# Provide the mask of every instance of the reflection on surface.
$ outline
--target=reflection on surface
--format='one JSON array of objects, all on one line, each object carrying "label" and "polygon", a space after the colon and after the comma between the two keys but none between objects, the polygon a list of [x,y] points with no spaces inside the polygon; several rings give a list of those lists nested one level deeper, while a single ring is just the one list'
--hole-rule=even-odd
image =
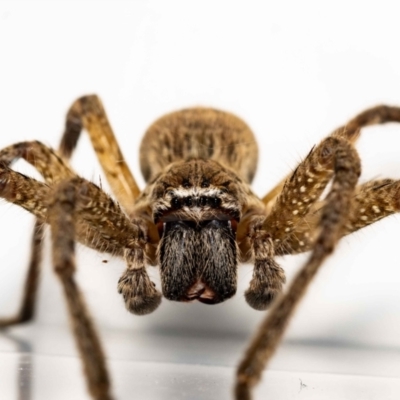
[{"label": "reflection on surface", "polygon": [[15,349],[19,354],[19,357],[17,367],[17,400],[32,400],[31,392],[32,394],[32,373],[33,369],[32,354],[32,347],[30,343],[26,340],[17,337],[11,334],[6,331],[0,331],[1,337],[9,341],[14,345]]},{"label": "reflection on surface", "polygon": [[[206,336],[195,332],[183,335],[175,333],[152,334],[134,333],[127,331],[102,331],[101,335],[107,356],[107,361],[113,383],[113,393],[118,400],[131,400],[133,395],[138,399],[155,400],[208,400],[212,399],[231,400],[231,396],[236,364],[246,343],[242,338],[226,335]],[[270,398],[276,400],[297,399],[312,400],[364,399],[367,392],[369,400],[397,400],[400,392],[400,374],[398,369],[400,353],[397,349],[356,347],[339,343],[307,341],[291,341],[283,344],[272,361],[260,385],[256,390],[255,399]],[[90,400],[82,372],[82,367],[70,331],[58,327],[27,324],[0,333],[0,400]],[[301,381],[305,386],[299,391]]]}]

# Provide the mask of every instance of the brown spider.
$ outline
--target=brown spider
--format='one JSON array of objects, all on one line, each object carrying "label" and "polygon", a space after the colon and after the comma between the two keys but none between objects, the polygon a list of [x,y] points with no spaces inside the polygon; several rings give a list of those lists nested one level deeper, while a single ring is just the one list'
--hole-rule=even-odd
[{"label": "brown spider", "polygon": [[[400,120],[400,108],[380,106],[365,111],[315,146],[297,168],[261,199],[252,192],[249,185],[255,173],[258,149],[253,134],[243,121],[229,113],[205,108],[188,109],[166,115],[154,123],[145,134],[140,151],[141,168],[148,185],[141,192],[124,161],[100,100],[95,96],[85,96],[74,102],[67,115],[66,127],[58,153],[39,142],[24,142],[12,145],[0,151],[0,196],[28,210],[37,217],[33,238],[32,255],[21,310],[15,318],[0,321],[1,328],[26,321],[33,318],[41,252],[41,240],[44,222],[51,225],[54,268],[63,285],[76,340],[82,359],[89,391],[94,399],[111,399],[110,385],[101,345],[81,295],[74,280],[74,240],[100,251],[119,255],[125,259],[127,268],[117,284],[128,310],[139,315],[150,313],[160,304],[161,296],[147,275],[147,264],[160,266],[162,293],[168,300],[183,301],[197,300],[210,305],[221,302],[236,294],[238,262],[254,262],[253,276],[245,297],[250,306],[263,311],[273,302],[272,308],[250,345],[238,368],[235,392],[236,400],[251,399],[251,387],[257,383],[266,364],[276,349],[295,308],[324,259],[331,253],[339,238],[400,210],[399,194],[400,182],[389,179],[371,181],[356,187],[360,171],[360,160],[353,146],[363,126]],[[68,162],[83,128],[89,133],[94,148],[117,199],[118,203],[91,182],[77,176],[69,167]],[[280,295],[286,276],[273,257],[280,255],[300,253],[311,250],[309,258],[286,292]],[[23,158],[34,166],[44,177],[43,183],[14,171],[10,167],[18,158]],[[332,184],[326,197],[320,198],[330,180]]]}]

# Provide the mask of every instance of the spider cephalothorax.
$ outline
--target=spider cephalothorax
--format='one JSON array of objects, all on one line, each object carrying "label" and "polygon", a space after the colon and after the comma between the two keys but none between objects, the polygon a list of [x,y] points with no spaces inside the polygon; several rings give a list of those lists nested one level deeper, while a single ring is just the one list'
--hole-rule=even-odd
[{"label": "spider cephalothorax", "polygon": [[[140,152],[141,169],[148,184],[141,192],[126,165],[98,96],[87,96],[76,100],[67,114],[66,126],[59,151],[55,151],[37,141],[14,144],[0,151],[0,196],[32,212],[38,218],[34,231],[31,261],[21,310],[15,318],[0,321],[0,328],[32,319],[34,310],[44,222],[51,226],[54,268],[63,285],[76,340],[83,362],[89,390],[94,399],[111,400],[109,380],[101,345],[74,279],[75,263],[73,242],[78,241],[101,252],[107,252],[124,258],[127,266],[117,285],[129,311],[139,315],[151,313],[159,306],[162,297],[146,272],[147,264],[160,266],[162,293],[166,299],[185,302],[195,300],[210,304],[222,302],[236,293],[238,262],[251,261],[254,265],[253,276],[245,295],[248,305],[263,311],[273,302],[272,309],[260,328],[238,369],[235,393],[236,400],[251,399],[251,389],[259,380],[264,367],[276,348],[295,308],[318,269],[341,237],[400,210],[400,182],[390,179],[375,180],[356,186],[362,168],[354,144],[363,126],[400,120],[400,107],[380,106],[367,110],[333,133],[312,149],[298,167],[262,198],[257,197],[250,188],[257,164],[258,152],[253,133],[243,121],[230,113],[204,108],[188,109],[166,115],[155,122],[144,135]],[[88,132],[106,176],[118,200],[114,200],[99,187],[76,175],[68,163],[83,128]],[[285,279],[284,271],[275,260],[276,255],[300,253],[311,250],[309,258],[284,295],[280,295]],[[11,167],[18,158],[24,158],[42,174],[44,183],[15,172]]]}]

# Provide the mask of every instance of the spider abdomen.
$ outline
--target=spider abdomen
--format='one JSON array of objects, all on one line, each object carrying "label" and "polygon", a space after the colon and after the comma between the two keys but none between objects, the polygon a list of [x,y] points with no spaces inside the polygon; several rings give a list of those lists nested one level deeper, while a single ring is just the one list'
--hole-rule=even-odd
[{"label": "spider abdomen", "polygon": [[142,141],[140,151],[140,161],[142,173],[146,181],[150,181],[172,163],[192,159],[209,159],[217,161],[222,165],[228,167],[236,172],[247,183],[251,182],[255,174],[258,156],[258,150],[256,141],[252,132],[245,122],[232,114],[209,108],[191,108],[167,114],[153,123],[147,131]]}]

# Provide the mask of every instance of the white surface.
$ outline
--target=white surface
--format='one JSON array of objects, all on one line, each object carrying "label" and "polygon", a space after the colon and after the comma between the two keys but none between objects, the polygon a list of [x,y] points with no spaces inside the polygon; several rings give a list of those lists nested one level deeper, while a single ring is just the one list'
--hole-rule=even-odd
[{"label": "white surface", "polygon": [[[167,400],[172,399],[187,400],[230,399],[233,385],[234,369],[236,361],[244,346],[244,342],[237,337],[192,335],[149,334],[145,335],[135,333],[102,331],[108,359],[108,365],[113,378],[115,396],[120,400],[136,398],[141,399]],[[314,345],[290,342],[280,348],[262,382],[255,392],[256,398],[270,398],[276,400],[298,399],[307,400],[355,399],[388,400],[397,399],[400,391],[399,352],[383,348],[359,348],[329,345]],[[87,399],[79,361],[70,335],[63,330],[52,327],[27,326],[14,329],[11,335],[0,334],[0,383],[2,390],[2,399],[34,400],[39,399]]]},{"label": "white surface", "polygon": [[[241,2],[227,1],[67,2],[0,2],[0,148],[16,141],[37,139],[57,148],[66,109],[77,96],[95,92],[101,96],[128,162],[142,187],[143,183],[138,166],[137,153],[142,133],[154,119],[171,110],[198,104],[218,107],[238,114],[249,123],[257,135],[261,152],[259,168],[254,184],[255,191],[261,196],[289,171],[322,137],[360,111],[378,103],[400,104],[400,67],[398,10],[396,2]],[[345,350],[356,344],[366,350],[377,347],[397,355],[400,345],[400,271],[398,259],[399,218],[395,216],[343,240],[310,289],[288,331],[287,338],[312,344],[333,344]],[[149,335],[211,336],[244,338],[253,331],[262,315],[250,309],[244,302],[243,293],[252,271],[247,266],[241,269],[239,290],[235,299],[218,306],[176,304],[164,302],[156,313],[143,319],[128,315],[116,290],[117,281],[124,267],[119,260],[101,263],[105,256],[80,248],[78,279],[98,324],[102,327],[137,337]],[[0,310],[3,315],[11,315],[17,307],[27,259],[32,219],[24,211],[2,202],[0,206]],[[364,169],[362,180],[374,177],[400,177],[400,126],[393,125],[366,130],[359,143]],[[37,327],[47,338],[46,330],[66,326],[65,311],[58,283],[52,275],[50,264],[46,261],[41,288]],[[101,173],[87,139],[84,135],[72,164],[80,174],[97,182]],[[287,258],[279,260],[291,277],[304,257]],[[366,357],[350,374],[366,374],[361,365],[374,365],[374,357]],[[304,371],[321,371],[316,364],[304,356]],[[116,393],[123,384],[118,365],[114,374]],[[346,397],[335,392],[332,398],[367,399],[358,392]],[[1,353],[1,371],[13,371]],[[368,383],[381,390],[385,385],[371,379]],[[204,350],[204,359],[214,359],[208,350]],[[80,371],[77,362],[70,376]],[[129,360],[135,369],[136,356]],[[348,387],[343,380],[337,388]],[[33,356],[42,360],[41,351]],[[333,388],[327,382],[326,393]],[[135,380],[127,377],[129,386]],[[9,363],[17,365],[17,357]],[[286,363],[279,369],[288,370]],[[167,358],[162,363],[174,362]]]}]

